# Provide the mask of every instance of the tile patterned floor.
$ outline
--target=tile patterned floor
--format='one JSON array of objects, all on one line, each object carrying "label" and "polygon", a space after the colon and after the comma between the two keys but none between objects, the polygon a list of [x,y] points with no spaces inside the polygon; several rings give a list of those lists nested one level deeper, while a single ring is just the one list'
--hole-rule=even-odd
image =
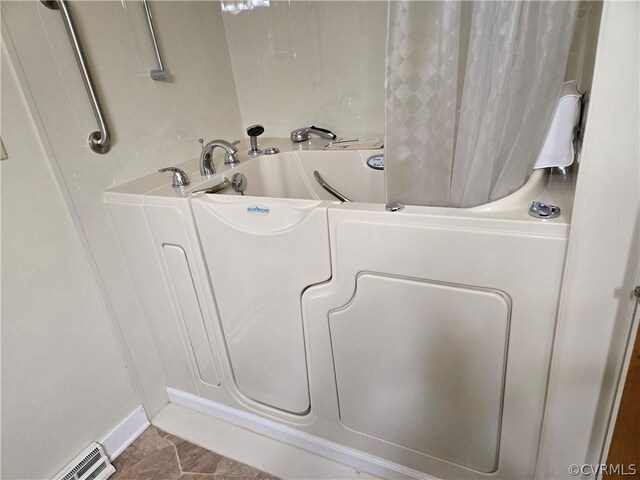
[{"label": "tile patterned floor", "polygon": [[126,449],[114,460],[113,464],[117,472],[109,478],[111,480],[277,480],[276,477],[244,464],[235,461],[205,449],[151,426],[146,430]]}]

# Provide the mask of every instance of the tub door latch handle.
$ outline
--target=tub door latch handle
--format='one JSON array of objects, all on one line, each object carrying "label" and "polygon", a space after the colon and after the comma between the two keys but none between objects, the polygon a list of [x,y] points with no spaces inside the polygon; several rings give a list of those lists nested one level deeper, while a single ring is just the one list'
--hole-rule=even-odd
[{"label": "tub door latch handle", "polygon": [[533,201],[529,209],[529,215],[535,218],[544,219],[549,219],[558,217],[560,215],[561,211],[560,207],[554,205],[548,204],[543,203],[538,201]]}]

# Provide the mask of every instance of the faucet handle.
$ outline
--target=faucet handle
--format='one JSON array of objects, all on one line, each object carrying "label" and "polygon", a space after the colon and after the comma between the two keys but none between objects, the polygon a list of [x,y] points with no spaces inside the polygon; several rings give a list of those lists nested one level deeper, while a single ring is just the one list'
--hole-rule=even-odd
[{"label": "faucet handle", "polygon": [[188,176],[182,169],[175,167],[166,167],[158,170],[161,173],[169,171],[173,173],[172,182],[172,188],[180,188],[189,185],[190,181]]},{"label": "faucet handle", "polygon": [[327,139],[334,140],[337,138],[336,134],[331,131],[330,130],[314,126],[302,128],[292,131],[290,137],[293,142],[301,142],[306,141],[310,139],[310,134],[313,133],[319,136]]},{"label": "faucet handle", "polygon": [[334,133],[330,130],[314,126],[309,127],[309,133],[314,133],[322,137],[327,139],[334,140],[337,138],[336,134]]}]

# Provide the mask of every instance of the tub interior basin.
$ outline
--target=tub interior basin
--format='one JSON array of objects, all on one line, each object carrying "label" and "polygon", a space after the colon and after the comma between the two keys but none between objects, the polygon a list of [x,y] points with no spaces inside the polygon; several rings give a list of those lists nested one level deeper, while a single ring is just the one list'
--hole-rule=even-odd
[{"label": "tub interior basin", "polygon": [[[384,171],[371,168],[367,164],[367,158],[380,153],[375,151],[347,151],[329,152],[321,150],[288,151],[273,155],[264,155],[254,158],[242,159],[240,164],[221,173],[207,183],[211,186],[218,184],[225,178],[232,180],[235,174],[241,174],[245,177],[246,187],[242,194],[249,197],[263,197],[277,199],[320,200],[340,202],[340,200],[323,188],[315,177],[313,172],[318,172],[326,183],[353,202],[372,204],[386,204]],[[518,190],[506,197],[483,205],[467,209],[456,209],[458,213],[463,212],[490,216],[501,215],[505,212],[514,212],[520,218],[529,219],[527,212],[532,200],[536,200],[570,206],[563,198],[557,198],[548,186],[552,175],[547,171],[535,170],[525,184]],[[230,186],[214,194],[218,195],[241,195]],[[203,188],[199,185],[194,190]]]},{"label": "tub interior basin", "polygon": [[[338,199],[325,190],[314,177],[314,171],[318,171],[327,183],[355,202],[384,203],[384,172],[370,168],[358,152],[342,152],[330,156],[323,152],[309,152],[287,152],[275,155],[264,155],[242,163],[223,174],[220,179],[225,177],[231,180],[235,174],[242,174],[246,179],[246,188],[243,193],[247,196],[299,199],[310,199],[336,201]],[[216,194],[227,195],[239,195],[233,188],[229,187]]]}]

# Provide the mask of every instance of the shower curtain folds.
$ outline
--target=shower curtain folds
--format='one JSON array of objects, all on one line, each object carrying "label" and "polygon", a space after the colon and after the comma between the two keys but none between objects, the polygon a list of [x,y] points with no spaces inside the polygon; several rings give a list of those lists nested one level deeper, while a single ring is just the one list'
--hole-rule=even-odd
[{"label": "shower curtain folds", "polygon": [[389,36],[387,66],[386,166],[387,170],[387,201],[418,205],[471,207],[502,198],[521,187],[530,175],[545,138],[563,83],[578,3],[562,1],[527,2],[495,1],[459,2],[455,1],[421,2],[391,1],[389,8]]}]

